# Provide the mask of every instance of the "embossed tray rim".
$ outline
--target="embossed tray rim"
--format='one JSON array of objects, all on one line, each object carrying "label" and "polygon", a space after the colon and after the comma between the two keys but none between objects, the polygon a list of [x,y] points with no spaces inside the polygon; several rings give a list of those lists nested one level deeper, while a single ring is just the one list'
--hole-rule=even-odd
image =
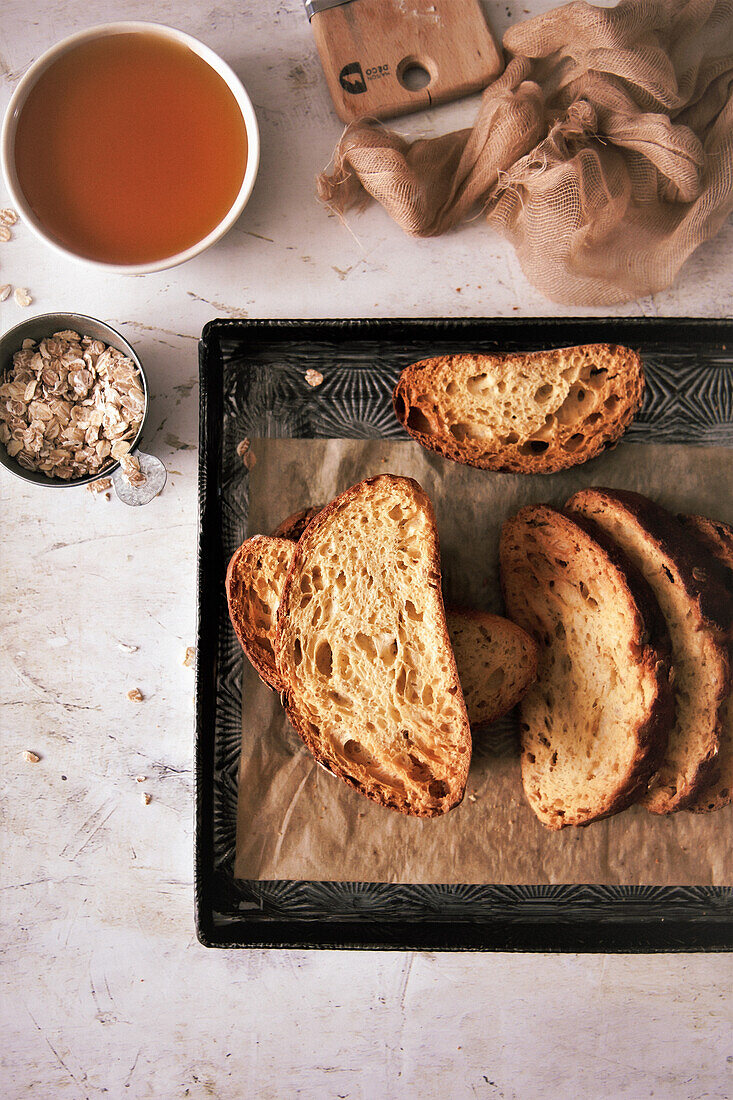
[{"label": "embossed tray rim", "polygon": [[[200,406],[198,615],[196,687],[196,797],[195,922],[199,942],[210,947],[293,947],[458,950],[588,951],[688,951],[733,949],[733,890],[728,887],[509,886],[435,887],[350,883],[237,883],[215,845],[216,730],[221,629],[226,630],[223,575],[221,456],[224,390],[223,341],[239,341],[253,352],[296,340],[315,344],[367,340],[395,347],[410,341],[437,341],[527,348],[597,342],[687,347],[705,359],[719,355],[727,360],[733,344],[733,324],[729,320],[622,318],[429,319],[279,320],[214,320],[205,326],[200,344]],[[310,904],[289,904],[306,886],[310,888]],[[375,891],[379,891],[380,916],[369,914]],[[722,411],[722,424],[729,427],[730,410]]]}]

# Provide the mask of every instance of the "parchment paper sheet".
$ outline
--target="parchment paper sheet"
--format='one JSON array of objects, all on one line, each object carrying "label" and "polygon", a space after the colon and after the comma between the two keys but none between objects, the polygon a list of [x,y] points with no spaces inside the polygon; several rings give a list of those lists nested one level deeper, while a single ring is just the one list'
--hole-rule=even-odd
[{"label": "parchment paper sheet", "polygon": [[[553,833],[541,826],[523,798],[515,738],[507,735],[508,723],[476,739],[466,797],[460,806],[440,820],[411,819],[372,803],[316,765],[286,721],[277,695],[268,690],[243,658],[243,731],[240,770],[235,875],[245,879],[349,880],[399,883],[693,885],[724,885],[733,882],[733,806],[708,816],[680,813],[661,819],[635,807],[607,821]],[[592,462],[555,476],[517,476],[474,470],[432,455],[413,443],[388,441],[260,439],[251,443],[257,461],[250,474],[249,534],[268,533],[287,515],[306,505],[327,501],[360,479],[388,471],[417,479],[433,500],[439,530],[446,604],[500,611],[497,550],[501,522],[525,503],[544,501],[561,505],[574,490],[595,484],[643,491],[673,510],[698,512],[733,523],[733,451],[725,448],[623,444]]]}]

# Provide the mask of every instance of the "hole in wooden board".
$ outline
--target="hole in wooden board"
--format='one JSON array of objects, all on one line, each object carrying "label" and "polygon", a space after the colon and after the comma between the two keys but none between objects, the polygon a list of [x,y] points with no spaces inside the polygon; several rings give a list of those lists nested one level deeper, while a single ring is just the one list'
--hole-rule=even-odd
[{"label": "hole in wooden board", "polygon": [[413,56],[407,56],[398,63],[396,76],[399,82],[408,91],[417,92],[422,90],[431,83],[432,76],[425,64]]}]

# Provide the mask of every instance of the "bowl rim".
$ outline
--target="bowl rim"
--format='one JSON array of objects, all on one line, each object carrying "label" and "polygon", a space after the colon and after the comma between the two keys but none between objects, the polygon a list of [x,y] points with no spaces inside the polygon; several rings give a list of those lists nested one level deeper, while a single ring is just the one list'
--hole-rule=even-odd
[{"label": "bowl rim", "polygon": [[[63,318],[69,319],[71,331],[79,331],[80,335],[85,335],[81,330],[84,322],[91,322],[105,329],[122,345],[121,350],[132,359],[140,374],[145,401],[142,419],[137,432],[130,445],[130,454],[136,449],[143,433],[149,412],[150,394],[146,372],[139,355],[125,337],[106,321],[89,315],[64,311],[59,311],[34,315],[21,321],[0,335],[0,349],[4,349],[14,336],[30,324],[40,323],[47,320]],[[73,479],[52,478],[41,471],[26,470],[7,453],[5,445],[0,442],[0,464],[5,470],[29,484],[54,488],[70,488],[84,486],[112,475],[121,466],[118,459],[97,473]],[[28,336],[14,337],[23,341]],[[2,363],[0,359],[0,379],[2,375]],[[59,322],[55,320],[51,322],[54,326]]]},{"label": "bowl rim", "polygon": [[[29,66],[13,92],[4,116],[0,136],[0,161],[5,182],[13,203],[34,234],[57,253],[78,262],[112,274],[140,275],[166,270],[181,264],[205,251],[223,237],[241,215],[252,193],[258,172],[260,155],[260,140],[258,123],[252,102],[237,74],[216,52],[192,35],[165,24],[152,21],[123,20],[99,24],[74,32],[47,49]],[[238,194],[226,215],[204,238],[180,252],[156,261],[138,264],[109,263],[81,255],[56,240],[36,217],[25,198],[14,166],[14,144],[18,121],[28,95],[38,79],[57,59],[83,42],[124,33],[151,33],[187,46],[207,63],[223,79],[234,96],[241,111],[247,137],[247,158],[243,180]]]}]

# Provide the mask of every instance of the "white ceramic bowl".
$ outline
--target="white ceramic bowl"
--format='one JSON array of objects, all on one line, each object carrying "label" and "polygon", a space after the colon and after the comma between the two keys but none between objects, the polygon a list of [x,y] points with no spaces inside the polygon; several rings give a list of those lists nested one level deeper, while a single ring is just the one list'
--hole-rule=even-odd
[{"label": "white ceramic bowl", "polygon": [[[0,147],[3,174],[15,208],[37,236],[59,253],[108,272],[135,275],[164,270],[178,265],[199,254],[219,240],[232,226],[241,214],[251,195],[258,171],[260,147],[258,126],[253,106],[240,80],[231,68],[212,50],[188,34],[162,24],[147,22],[127,21],[98,25],[69,36],[48,50],[32,64],[19,83],[11,99],[3,122]],[[55,239],[35,216],[21,190],[14,163],[15,134],[23,106],[32,88],[42,73],[61,56],[82,43],[108,36],[133,32],[154,34],[186,46],[203,59],[225,82],[239,105],[246,129],[248,150],[244,177],[237,197],[226,215],[208,235],[184,251],[155,262],[129,265],[100,262],[75,253]]]}]

